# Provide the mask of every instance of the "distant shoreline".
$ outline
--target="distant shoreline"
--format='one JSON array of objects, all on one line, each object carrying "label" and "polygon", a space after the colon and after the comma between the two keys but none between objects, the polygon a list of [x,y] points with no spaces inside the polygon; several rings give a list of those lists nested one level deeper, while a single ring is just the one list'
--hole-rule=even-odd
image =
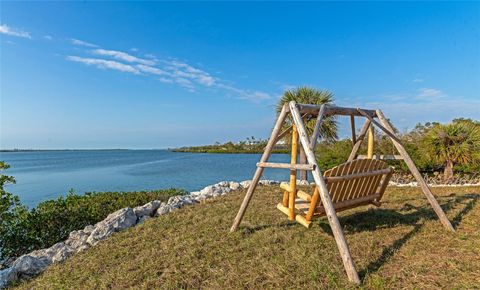
[{"label": "distant shoreline", "polygon": [[0,152],[36,152],[49,151],[47,152],[56,151],[120,151],[139,150],[169,150],[167,149],[0,149]]},{"label": "distant shoreline", "polygon": [[[267,147],[268,140],[256,139],[252,135],[251,139],[247,137],[247,140],[234,143],[230,141],[223,144],[217,142],[211,145],[191,146],[186,147],[174,148],[171,150],[174,152],[197,153],[204,153],[227,154],[260,154],[264,152],[266,145]],[[290,151],[288,147],[284,144],[280,144],[282,145],[277,145],[273,148],[272,153],[281,154],[288,154]]]},{"label": "distant shoreline", "polygon": [[[232,150],[210,149],[202,149],[198,150],[194,149],[173,149],[169,151],[180,153],[200,153],[221,154],[262,154],[263,150]],[[274,149],[273,151],[272,149],[272,154],[288,154],[289,152],[288,150],[280,149]]]},{"label": "distant shoreline", "polygon": [[[165,149],[1,149],[0,153],[4,153],[39,152],[66,152],[89,151],[146,151],[150,150],[152,151],[159,150],[168,151],[176,153],[198,153],[221,154],[262,154],[264,150],[230,150],[232,151],[215,149],[207,150],[196,150],[181,148],[167,148]],[[274,149],[271,154],[287,154],[290,152],[288,150],[280,149]]]}]

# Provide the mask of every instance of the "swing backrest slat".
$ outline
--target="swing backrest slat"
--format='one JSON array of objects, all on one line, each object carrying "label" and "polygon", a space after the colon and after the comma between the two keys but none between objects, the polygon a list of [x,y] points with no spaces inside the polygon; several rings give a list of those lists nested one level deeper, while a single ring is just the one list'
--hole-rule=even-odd
[{"label": "swing backrest slat", "polygon": [[325,171],[324,176],[326,177],[327,185],[333,203],[345,202],[345,201],[363,198],[369,196],[379,195],[381,197],[385,190],[383,183],[387,182],[388,183],[392,170],[387,163],[379,160],[369,159],[358,159],[337,166],[329,170]]}]

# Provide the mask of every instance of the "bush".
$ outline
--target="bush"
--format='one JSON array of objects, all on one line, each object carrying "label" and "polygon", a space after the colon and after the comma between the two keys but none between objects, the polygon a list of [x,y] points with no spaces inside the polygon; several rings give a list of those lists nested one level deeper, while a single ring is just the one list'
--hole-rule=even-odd
[{"label": "bush", "polygon": [[349,156],[352,149],[352,143],[349,139],[338,140],[340,141],[328,142],[324,141],[317,145],[316,150],[318,166],[324,171],[346,162]]},{"label": "bush", "polygon": [[[14,258],[34,250],[49,247],[58,242],[66,239],[71,231],[81,229],[90,224],[94,224],[104,219],[108,214],[125,207],[135,207],[146,203],[152,200],[160,200],[165,201],[172,196],[186,194],[186,191],[174,189],[133,192],[95,192],[78,195],[71,190],[66,197],[59,197],[58,199],[41,202],[38,206],[30,210],[21,204],[18,197],[4,191],[3,185],[7,183],[14,183],[14,178],[0,174],[0,188],[1,192],[0,207],[0,261]],[[1,161],[0,169],[5,169],[9,167]]]}]

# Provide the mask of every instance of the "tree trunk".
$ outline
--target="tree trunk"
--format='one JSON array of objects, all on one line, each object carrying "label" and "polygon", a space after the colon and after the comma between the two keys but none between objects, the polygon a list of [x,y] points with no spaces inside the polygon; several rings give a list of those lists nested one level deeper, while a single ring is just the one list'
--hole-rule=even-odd
[{"label": "tree trunk", "polygon": [[444,179],[447,180],[451,180],[453,177],[453,168],[454,164],[453,161],[449,160],[447,160],[446,165],[444,171]]},{"label": "tree trunk", "polygon": [[[306,164],[307,162],[306,155],[303,149],[304,148],[300,146],[300,164]],[[301,170],[300,173],[300,180],[303,181],[305,180],[306,182],[308,179],[308,172],[305,170]]]}]

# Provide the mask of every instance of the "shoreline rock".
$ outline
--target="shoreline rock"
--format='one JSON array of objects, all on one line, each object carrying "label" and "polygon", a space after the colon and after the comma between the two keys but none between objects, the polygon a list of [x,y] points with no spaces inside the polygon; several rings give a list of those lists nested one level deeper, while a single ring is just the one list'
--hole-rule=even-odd
[{"label": "shoreline rock", "polygon": [[135,214],[133,209],[129,207],[119,210],[107,216],[107,218],[97,223],[87,239],[86,242],[92,246],[96,245],[100,241],[104,239],[114,233],[125,229],[134,226],[137,222],[137,217]]}]

